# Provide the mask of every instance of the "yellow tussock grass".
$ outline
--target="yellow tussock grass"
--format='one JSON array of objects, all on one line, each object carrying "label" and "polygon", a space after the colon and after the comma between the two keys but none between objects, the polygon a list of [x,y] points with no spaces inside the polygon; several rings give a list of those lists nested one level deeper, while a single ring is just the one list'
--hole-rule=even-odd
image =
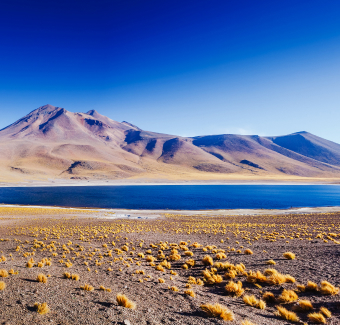
[{"label": "yellow tussock grass", "polygon": [[162,278],[160,278],[158,279],[159,283],[165,283],[165,280]]},{"label": "yellow tussock grass", "polygon": [[234,313],[226,307],[217,303],[215,304],[209,304],[201,305],[200,308],[206,313],[208,317],[211,317],[220,318],[227,321],[231,321],[234,320]]},{"label": "yellow tussock grass", "polygon": [[284,303],[293,302],[298,300],[298,295],[292,290],[288,290],[284,289],[281,294],[278,298],[278,300],[280,303]]},{"label": "yellow tussock grass", "polygon": [[79,281],[80,277],[78,274],[72,274],[71,278],[73,279],[71,280]]},{"label": "yellow tussock grass", "polygon": [[64,274],[64,278],[68,278],[68,279],[72,277],[72,275],[68,272],[64,272],[63,276]]},{"label": "yellow tussock grass", "polygon": [[296,313],[289,311],[285,308],[281,306],[277,306],[277,310],[276,315],[281,317],[282,318],[292,322],[298,322],[300,321],[298,315],[297,317]]},{"label": "yellow tussock grass", "polygon": [[0,291],[4,290],[6,287],[6,283],[2,281],[0,281]]},{"label": "yellow tussock grass", "polygon": [[238,297],[242,295],[244,293],[244,289],[242,287],[242,283],[243,282],[239,281],[236,283],[232,281],[229,281],[227,285],[225,287],[226,292],[230,294],[234,295]]},{"label": "yellow tussock grass", "polygon": [[294,257],[296,257],[294,253],[290,252],[286,252],[282,255],[287,259],[292,260],[296,258]]},{"label": "yellow tussock grass", "polygon": [[320,311],[325,317],[329,318],[333,315],[332,314],[327,308],[323,307],[322,308],[321,306]]},{"label": "yellow tussock grass", "polygon": [[176,292],[180,291],[179,290],[176,286],[172,286],[171,288],[170,286],[170,290]]},{"label": "yellow tussock grass", "polygon": [[308,314],[308,319],[313,323],[321,324],[325,324],[326,322],[326,320],[323,314],[321,313],[317,313],[316,312]]},{"label": "yellow tussock grass", "polygon": [[241,325],[256,325],[256,324],[249,321],[250,320],[245,320],[243,321],[242,321]]},{"label": "yellow tussock grass", "polygon": [[94,289],[94,287],[90,285],[86,284],[83,284],[85,285],[80,287],[80,288],[86,291],[93,291]]},{"label": "yellow tussock grass", "polygon": [[262,297],[264,301],[271,302],[275,302],[275,295],[271,292],[265,292]]},{"label": "yellow tussock grass", "polygon": [[309,300],[301,300],[297,303],[299,304],[293,307],[294,312],[295,311],[298,311],[303,312],[312,311],[314,308],[312,304]]},{"label": "yellow tussock grass", "polygon": [[132,309],[136,309],[136,304],[132,301],[128,299],[128,297],[123,294],[118,294],[116,298],[117,304],[126,308]]},{"label": "yellow tussock grass", "polygon": [[47,277],[43,274],[38,274],[37,279],[37,281],[43,283],[47,283]]},{"label": "yellow tussock grass", "polygon": [[244,303],[250,306],[255,307],[261,309],[265,309],[266,307],[266,303],[262,300],[258,300],[254,295],[248,296],[250,295],[245,295],[243,298]]},{"label": "yellow tussock grass", "polygon": [[321,294],[326,295],[334,295],[338,294],[340,289],[337,287],[336,287],[327,281],[322,281],[320,284],[319,290]]},{"label": "yellow tussock grass", "polygon": [[213,260],[209,255],[205,255],[203,259],[202,260],[203,264],[207,266],[209,265],[213,265]]},{"label": "yellow tussock grass", "polygon": [[316,291],[318,287],[317,284],[311,281],[308,281],[306,287],[305,285],[305,290],[308,291]]},{"label": "yellow tussock grass", "polygon": [[194,298],[196,297],[196,295],[194,291],[190,289],[186,290],[185,289],[184,294],[185,294],[190,296]]},{"label": "yellow tussock grass", "polygon": [[9,275],[7,271],[8,270],[2,269],[0,269],[0,277],[8,277]]},{"label": "yellow tussock grass", "polygon": [[268,260],[266,263],[266,264],[271,265],[276,265],[276,262],[275,261],[271,259],[272,260]]},{"label": "yellow tussock grass", "polygon": [[276,274],[273,274],[266,279],[266,283],[270,285],[278,285],[282,284],[286,282],[286,276],[283,275],[279,273],[274,273]]},{"label": "yellow tussock grass", "polygon": [[40,303],[35,303],[34,306],[39,314],[43,315],[49,313],[50,311],[49,307],[48,307],[47,303],[38,304]]},{"label": "yellow tussock grass", "polygon": [[249,249],[246,249],[244,252],[244,254],[248,255],[252,255],[253,253],[253,251]]}]

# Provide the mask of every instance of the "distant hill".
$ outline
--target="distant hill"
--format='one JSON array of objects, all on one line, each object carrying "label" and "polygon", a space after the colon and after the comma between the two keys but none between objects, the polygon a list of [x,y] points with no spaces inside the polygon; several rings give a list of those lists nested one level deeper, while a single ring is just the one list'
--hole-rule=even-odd
[{"label": "distant hill", "polygon": [[102,180],[127,178],[180,179],[224,179],[228,177],[274,177],[292,176],[297,177],[340,178],[340,145],[306,132],[299,132],[284,136],[264,137],[227,134],[190,137],[183,137],[146,131],[128,122],[117,122],[92,110],[86,113],[73,113],[62,108],[46,105],[37,109],[0,131],[0,181],[43,180],[59,178],[72,179],[98,179]]}]

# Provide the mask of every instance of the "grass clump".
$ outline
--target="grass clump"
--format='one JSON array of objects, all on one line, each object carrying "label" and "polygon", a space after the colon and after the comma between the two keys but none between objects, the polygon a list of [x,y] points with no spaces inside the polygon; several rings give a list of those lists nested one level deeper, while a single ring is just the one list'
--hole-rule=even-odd
[{"label": "grass clump", "polygon": [[333,315],[332,314],[327,308],[323,307],[322,308],[321,306],[320,311],[325,317],[329,318]]},{"label": "grass clump", "polygon": [[187,289],[189,290],[185,290],[184,293],[185,294],[190,296],[194,298],[196,297],[196,296],[195,292],[191,289]]},{"label": "grass clump", "polygon": [[236,283],[232,281],[229,281],[227,285],[225,287],[226,292],[232,295],[234,295],[238,297],[242,295],[244,293],[244,289],[242,287],[242,283],[243,282],[239,281]]},{"label": "grass clump", "polygon": [[312,311],[314,308],[312,304],[309,300],[300,300],[298,303],[298,305],[293,307],[294,310],[296,311],[305,312]]},{"label": "grass clump", "polygon": [[212,265],[213,265],[213,261],[212,257],[208,256],[210,255],[205,255],[203,259],[202,260],[203,264],[207,266]]},{"label": "grass clump", "polygon": [[264,301],[273,303],[274,301],[275,303],[275,295],[271,292],[265,292],[262,297]]},{"label": "grass clump", "polygon": [[308,314],[308,319],[313,323],[321,324],[325,324],[326,322],[326,320],[323,314],[321,313],[313,312],[315,313],[312,313]]},{"label": "grass clump", "polygon": [[35,303],[34,306],[38,313],[42,315],[46,314],[50,312],[50,310],[46,302],[45,303],[39,304],[40,303]]},{"label": "grass clump", "polygon": [[8,277],[9,275],[7,271],[8,270],[2,269],[0,269],[0,277]]},{"label": "grass clump", "polygon": [[338,294],[340,289],[337,287],[336,287],[327,281],[322,281],[320,284],[319,290],[321,294],[326,295],[334,295]]},{"label": "grass clump", "polygon": [[266,263],[266,264],[271,265],[276,265],[276,262],[275,261],[271,259],[272,260],[268,260]]},{"label": "grass clump", "polygon": [[46,283],[47,283],[47,276],[46,276],[43,274],[38,274],[37,278],[37,282]]},{"label": "grass clump", "polygon": [[265,309],[266,307],[266,303],[262,300],[258,300],[254,295],[248,296],[250,295],[245,295],[243,298],[244,303],[250,306],[255,307],[261,309]]},{"label": "grass clump", "polygon": [[296,257],[294,253],[290,252],[286,252],[282,255],[287,259],[292,260],[296,258],[294,257]]},{"label": "grass clump", "polygon": [[298,295],[292,290],[288,290],[284,289],[281,294],[278,298],[278,300],[280,303],[284,303],[293,302],[298,300]]},{"label": "grass clump", "polygon": [[244,254],[248,255],[252,255],[253,253],[253,251],[249,249],[246,249],[244,252]]},{"label": "grass clump", "polygon": [[234,313],[226,307],[217,303],[215,304],[209,304],[201,305],[200,308],[206,313],[208,317],[211,317],[220,318],[227,321],[231,321],[234,320]]},{"label": "grass clump", "polygon": [[0,281],[0,291],[4,290],[6,287],[6,283],[2,281]]},{"label": "grass clump", "polygon": [[93,291],[94,289],[94,287],[90,285],[86,284],[83,284],[85,285],[80,287],[80,288],[86,291]]},{"label": "grass clump", "polygon": [[276,315],[281,317],[282,318],[292,322],[298,322],[300,321],[298,315],[297,317],[296,313],[289,311],[285,308],[281,306],[277,306],[277,310]]},{"label": "grass clump", "polygon": [[132,309],[136,309],[136,304],[132,301],[127,298],[124,294],[118,294],[116,298],[116,300],[119,306],[122,306],[126,308]]}]

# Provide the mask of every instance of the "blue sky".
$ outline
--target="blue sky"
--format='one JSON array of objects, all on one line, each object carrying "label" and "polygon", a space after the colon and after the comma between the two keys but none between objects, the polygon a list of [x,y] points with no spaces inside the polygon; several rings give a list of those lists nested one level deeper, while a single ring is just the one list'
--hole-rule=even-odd
[{"label": "blue sky", "polygon": [[336,142],[340,143],[339,121],[340,113],[340,2],[332,0],[284,1],[248,1],[154,0],[38,1],[5,0],[0,3],[0,107],[1,113],[0,128],[4,127],[36,108],[48,103],[74,112],[95,109],[117,121],[127,120],[143,129],[186,136],[227,133],[279,135],[300,131],[307,131]]}]

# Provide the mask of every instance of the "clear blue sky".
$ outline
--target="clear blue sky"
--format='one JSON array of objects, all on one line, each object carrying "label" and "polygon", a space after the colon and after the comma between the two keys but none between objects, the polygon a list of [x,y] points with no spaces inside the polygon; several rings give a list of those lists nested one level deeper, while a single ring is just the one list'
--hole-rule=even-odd
[{"label": "clear blue sky", "polygon": [[4,127],[36,108],[48,103],[74,112],[95,109],[115,120],[134,123],[143,129],[186,136],[227,133],[279,135],[300,131],[307,131],[336,142],[340,143],[340,2],[335,0],[280,0],[274,1],[184,0],[102,0],[90,1],[66,0],[37,1],[3,0],[0,5],[0,128]]}]

